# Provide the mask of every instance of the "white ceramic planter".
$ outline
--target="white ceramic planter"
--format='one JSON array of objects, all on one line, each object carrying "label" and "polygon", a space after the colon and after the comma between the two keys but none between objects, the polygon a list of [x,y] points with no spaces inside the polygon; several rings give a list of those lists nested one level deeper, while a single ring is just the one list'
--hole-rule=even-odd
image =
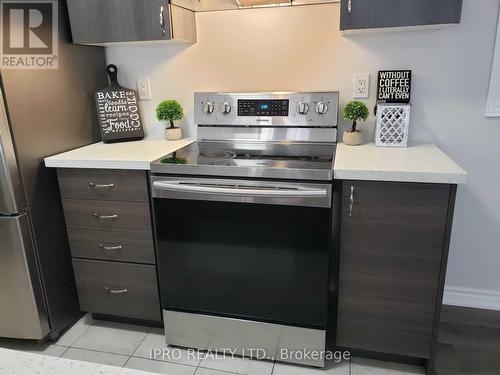
[{"label": "white ceramic planter", "polygon": [[350,146],[356,146],[362,144],[362,134],[360,131],[352,132],[344,131],[343,136],[343,143]]},{"label": "white ceramic planter", "polygon": [[176,127],[174,128],[166,128],[165,131],[165,135],[167,140],[177,140],[182,139],[183,135],[182,133],[182,129],[180,127]]}]

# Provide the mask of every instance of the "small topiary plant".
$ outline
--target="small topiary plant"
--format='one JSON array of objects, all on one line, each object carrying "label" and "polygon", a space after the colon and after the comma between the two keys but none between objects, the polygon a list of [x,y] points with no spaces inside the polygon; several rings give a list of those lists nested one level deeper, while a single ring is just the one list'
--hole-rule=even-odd
[{"label": "small topiary plant", "polygon": [[156,112],[156,118],[160,121],[164,121],[164,122],[168,121],[170,124],[170,128],[176,128],[174,122],[182,119],[184,114],[183,113],[183,109],[181,105],[175,100],[164,100],[157,105]]},{"label": "small topiary plant", "polygon": [[357,101],[351,101],[344,107],[343,114],[344,119],[352,120],[352,126],[349,132],[353,133],[357,132],[357,121],[361,120],[365,121],[369,115],[369,111],[367,107],[363,102]]}]

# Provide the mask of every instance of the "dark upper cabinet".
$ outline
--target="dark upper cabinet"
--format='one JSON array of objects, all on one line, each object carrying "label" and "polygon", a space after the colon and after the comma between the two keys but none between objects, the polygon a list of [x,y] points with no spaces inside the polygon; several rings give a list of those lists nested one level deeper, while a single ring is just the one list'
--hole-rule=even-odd
[{"label": "dark upper cabinet", "polygon": [[341,11],[340,30],[347,30],[417,26],[455,23],[459,23],[461,18],[462,0],[354,0],[341,0]]},{"label": "dark upper cabinet", "polygon": [[454,185],[360,181],[343,181],[340,249],[339,290],[337,332],[337,345],[344,348],[429,359],[432,355],[436,331],[436,325],[441,303],[455,191]]},{"label": "dark upper cabinet", "polygon": [[175,40],[192,42],[196,41],[196,28],[194,12],[180,7],[169,5],[169,0],[67,0],[73,39],[73,43],[80,44],[103,45],[115,43],[161,41]]}]

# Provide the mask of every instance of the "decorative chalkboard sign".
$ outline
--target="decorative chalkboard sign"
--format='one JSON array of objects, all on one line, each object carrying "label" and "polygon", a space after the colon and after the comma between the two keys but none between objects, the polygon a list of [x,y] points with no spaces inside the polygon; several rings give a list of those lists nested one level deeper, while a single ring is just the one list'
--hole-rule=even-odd
[{"label": "decorative chalkboard sign", "polygon": [[411,87],[411,70],[385,70],[378,72],[378,93],[377,97],[378,101],[383,101],[387,103],[410,103]]},{"label": "decorative chalkboard sign", "polygon": [[134,90],[123,87],[118,84],[117,75],[118,70],[115,65],[111,64],[106,67],[110,81],[110,86],[95,93],[95,97],[101,133],[103,142],[109,143],[111,142],[126,141],[142,139],[144,135],[140,117],[137,94]]}]

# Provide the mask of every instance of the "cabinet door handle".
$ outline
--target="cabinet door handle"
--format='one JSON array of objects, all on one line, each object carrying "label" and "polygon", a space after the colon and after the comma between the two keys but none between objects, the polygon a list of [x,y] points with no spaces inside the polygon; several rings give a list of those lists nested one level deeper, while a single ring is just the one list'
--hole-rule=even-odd
[{"label": "cabinet door handle", "polygon": [[124,248],[122,247],[124,246],[120,245],[107,246],[103,244],[99,244],[98,247],[103,250],[106,251],[113,251],[117,253],[121,250]]},{"label": "cabinet door handle", "polygon": [[348,23],[351,23],[352,7],[352,1],[354,0],[348,0],[347,6],[348,14]]},{"label": "cabinet door handle", "polygon": [[105,290],[110,294],[115,294],[113,295],[120,294],[124,294],[128,293],[128,289],[127,288],[121,289],[116,289],[108,287],[105,287]]},{"label": "cabinet door handle", "polygon": [[89,182],[89,186],[96,189],[110,189],[114,188],[114,184],[113,183],[107,184],[96,184],[93,182]]},{"label": "cabinet door handle", "polygon": [[159,12],[160,20],[160,25],[161,31],[164,36],[166,36],[165,22],[164,15],[164,7],[162,6],[160,6],[160,14]]},{"label": "cabinet door handle", "polygon": [[354,186],[351,185],[350,190],[349,207],[349,215],[351,218],[353,213],[354,197]]},{"label": "cabinet door handle", "polygon": [[93,216],[98,219],[107,220],[114,220],[118,218],[118,215],[115,214],[111,215],[100,215],[97,213],[93,213]]}]

